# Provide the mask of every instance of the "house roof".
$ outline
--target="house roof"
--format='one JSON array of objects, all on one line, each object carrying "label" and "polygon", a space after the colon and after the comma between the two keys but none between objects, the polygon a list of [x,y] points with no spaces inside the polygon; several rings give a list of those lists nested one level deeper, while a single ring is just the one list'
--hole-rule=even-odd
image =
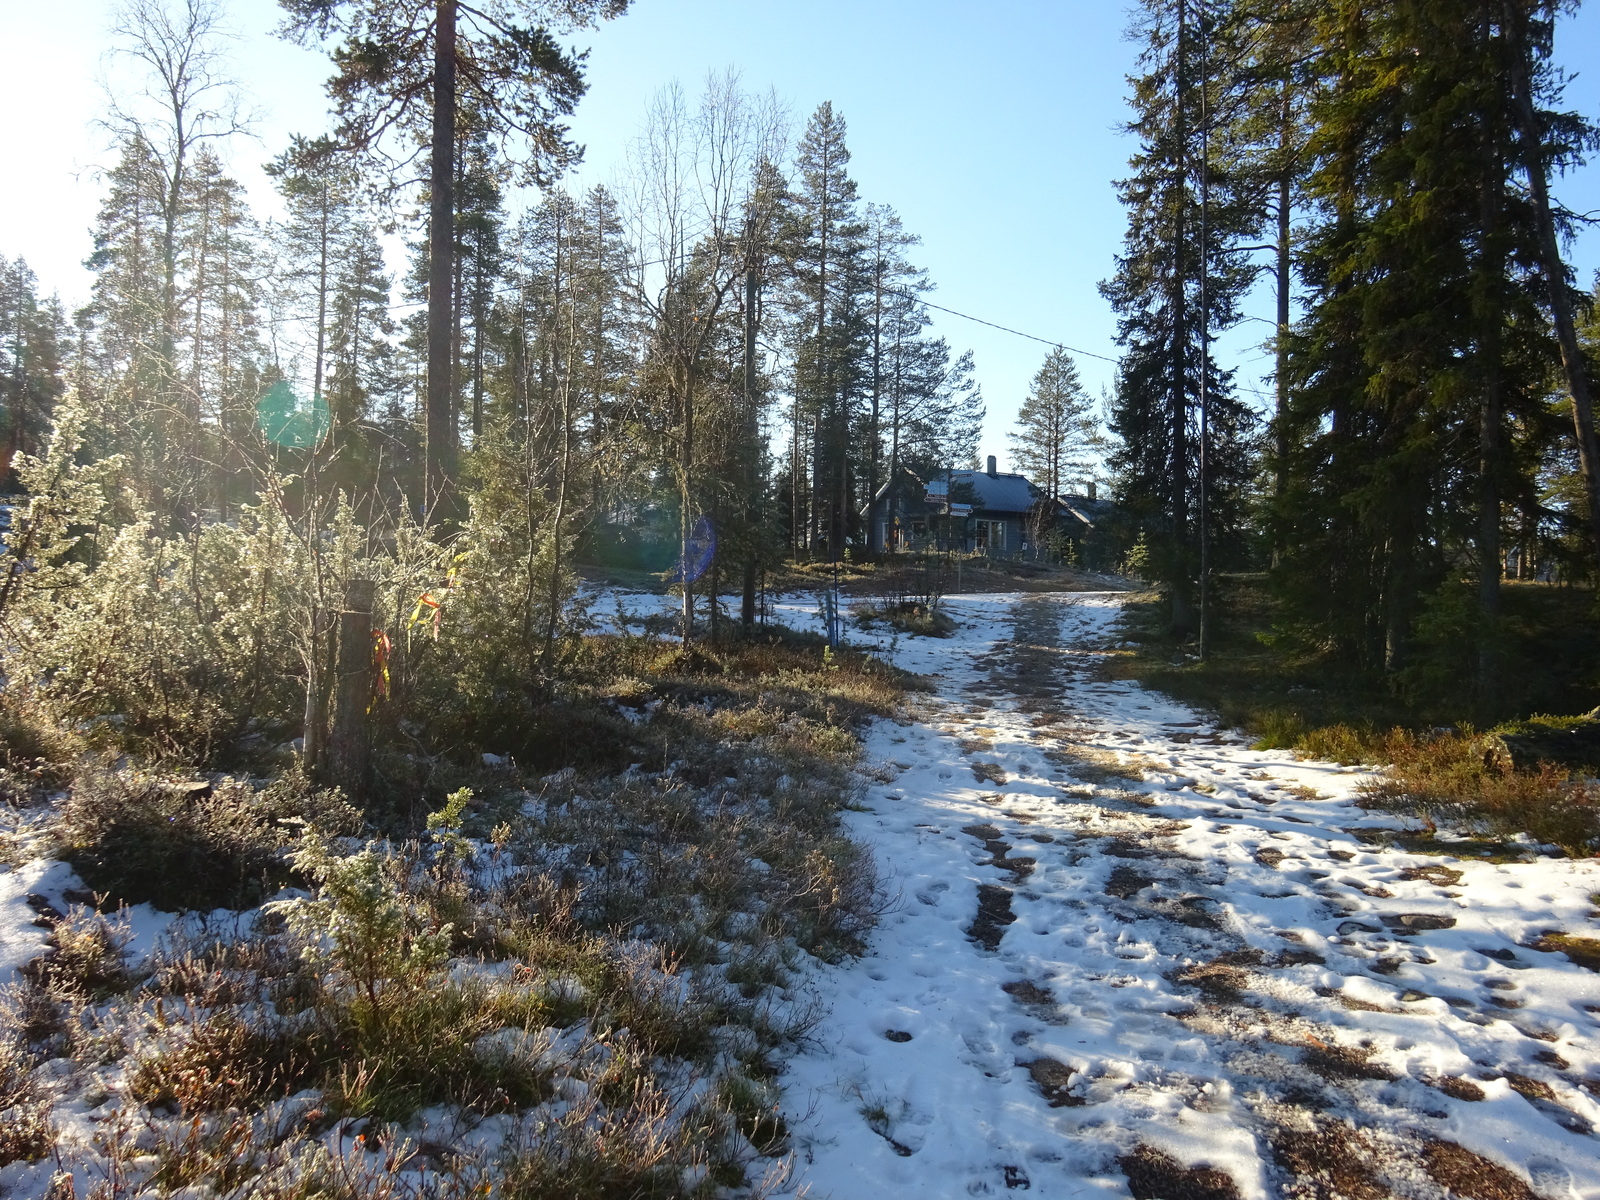
[{"label": "house roof", "polygon": [[926,495],[942,500],[945,495],[947,478],[954,487],[970,486],[976,499],[975,508],[991,512],[1024,513],[1030,510],[1035,503],[1037,492],[1023,475],[1000,472],[992,476],[983,471],[964,470],[937,476],[926,484]]},{"label": "house roof", "polygon": [[1086,526],[1091,527],[1114,511],[1115,504],[1107,498],[1091,498],[1081,495],[1062,495],[1057,497],[1057,502],[1061,510],[1072,515]]}]

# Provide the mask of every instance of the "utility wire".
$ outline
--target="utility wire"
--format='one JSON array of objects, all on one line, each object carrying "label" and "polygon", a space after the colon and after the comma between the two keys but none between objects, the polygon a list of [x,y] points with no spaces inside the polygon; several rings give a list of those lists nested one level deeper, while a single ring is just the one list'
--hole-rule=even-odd
[{"label": "utility wire", "polygon": [[[1093,358],[1114,364],[1119,363],[1118,359],[1073,347],[1061,342],[1028,333],[982,318],[930,302],[916,293],[906,290],[878,285],[879,290],[904,296],[923,306],[1029,340],[1078,355]],[[427,301],[414,301],[389,306],[391,312],[407,309],[422,307]],[[510,285],[491,291],[495,295],[509,294],[523,290],[523,285]],[[669,260],[656,260],[652,262],[629,264],[635,267],[645,267],[656,265]]]},{"label": "utility wire", "polygon": [[[1006,326],[935,304],[917,297],[912,297],[924,306],[1030,340],[1079,355],[1089,357],[1116,364],[1119,360],[1106,356],[1068,346],[1063,343],[1016,330]],[[902,295],[912,295],[902,291]]]}]

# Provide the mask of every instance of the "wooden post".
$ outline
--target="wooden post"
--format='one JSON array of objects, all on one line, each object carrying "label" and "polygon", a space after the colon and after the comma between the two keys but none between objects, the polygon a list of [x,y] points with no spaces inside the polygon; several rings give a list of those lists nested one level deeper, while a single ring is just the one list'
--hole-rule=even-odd
[{"label": "wooden post", "polygon": [[368,714],[371,691],[373,581],[353,578],[346,583],[345,603],[339,619],[338,667],[332,728],[328,746],[328,777],[352,804],[361,805],[365,801],[371,775],[371,744]]}]

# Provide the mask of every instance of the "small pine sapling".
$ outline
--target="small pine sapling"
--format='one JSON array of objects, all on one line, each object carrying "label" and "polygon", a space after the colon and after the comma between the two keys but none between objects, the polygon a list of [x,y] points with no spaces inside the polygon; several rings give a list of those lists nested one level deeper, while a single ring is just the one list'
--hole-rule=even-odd
[{"label": "small pine sapling", "polygon": [[449,924],[427,932],[416,908],[396,885],[391,871],[392,855],[370,843],[353,856],[338,856],[318,831],[307,826],[291,859],[294,868],[318,884],[317,896],[270,903],[266,909],[283,914],[294,934],[304,942],[302,954],[307,961],[330,966],[349,978],[366,1004],[368,1021],[377,1022],[383,998],[397,990],[409,990],[446,961],[454,930]]}]

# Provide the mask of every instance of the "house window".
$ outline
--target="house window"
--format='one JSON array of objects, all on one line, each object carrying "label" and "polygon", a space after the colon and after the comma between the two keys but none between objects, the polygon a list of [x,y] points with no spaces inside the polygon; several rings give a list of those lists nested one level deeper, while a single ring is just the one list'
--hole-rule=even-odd
[{"label": "house window", "polygon": [[992,553],[1004,550],[1006,545],[1006,527],[1004,521],[995,521],[981,520],[976,523],[976,539],[977,547],[980,552]]}]

